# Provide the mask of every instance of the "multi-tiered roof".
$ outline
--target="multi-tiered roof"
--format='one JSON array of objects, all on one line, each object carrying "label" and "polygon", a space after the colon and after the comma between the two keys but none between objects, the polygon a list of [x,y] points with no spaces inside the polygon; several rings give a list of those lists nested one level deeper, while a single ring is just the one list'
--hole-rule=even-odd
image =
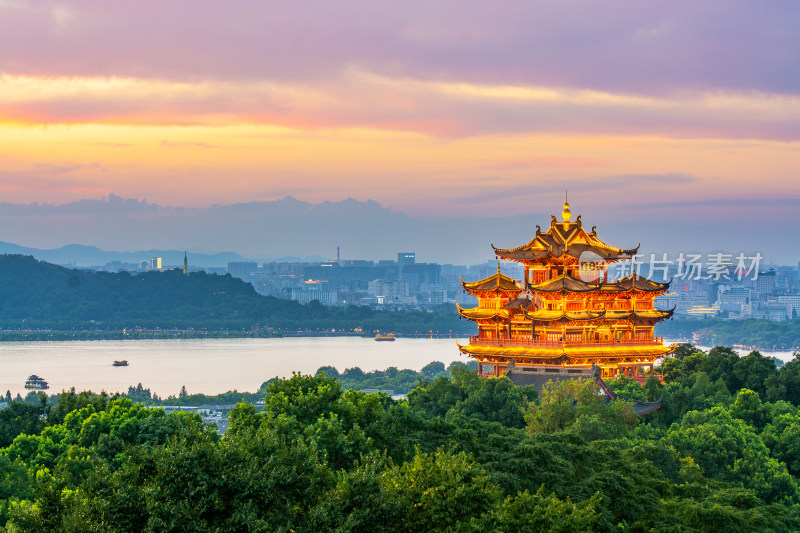
[{"label": "multi-tiered roof", "polygon": [[535,236],[525,245],[508,249],[492,247],[499,258],[522,263],[523,279],[518,281],[502,274],[499,267],[496,274],[476,282],[463,282],[464,289],[478,298],[478,306],[471,309],[458,308],[460,315],[479,324],[479,331],[461,351],[474,357],[494,375],[501,375],[510,363],[525,366],[565,366],[584,367],[599,366],[604,377],[624,374],[638,377],[643,366],[652,369],[653,362],[671,350],[653,335],[653,327],[658,321],[671,317],[672,311],[657,310],[652,301],[668,289],[669,284],[655,282],[633,273],[609,282],[607,268],[610,263],[633,259],[639,248],[621,249],[608,245],[599,239],[594,227],[589,233],[584,230],[580,216],[572,223],[569,204],[565,201],[562,222],[552,217],[550,228],[543,232],[538,225]]}]

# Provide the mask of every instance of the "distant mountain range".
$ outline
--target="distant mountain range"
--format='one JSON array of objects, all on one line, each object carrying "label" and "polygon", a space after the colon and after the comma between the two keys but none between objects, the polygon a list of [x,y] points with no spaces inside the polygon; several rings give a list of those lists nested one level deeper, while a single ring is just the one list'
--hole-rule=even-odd
[{"label": "distant mountain range", "polygon": [[[25,247],[10,243],[0,242],[0,254],[14,254],[29,255],[39,260],[61,265],[90,266],[102,266],[108,263],[116,261],[127,263],[136,263],[141,260],[149,260],[154,257],[161,257],[163,265],[179,266],[183,264],[184,252],[172,250],[145,250],[129,252],[106,251],[96,247],[72,244],[49,250]],[[207,267],[224,267],[229,262],[246,260],[240,255],[232,252],[223,252],[214,254],[192,254],[192,265]]]},{"label": "distant mountain range", "polygon": [[[341,247],[342,259],[396,259],[398,252],[416,252],[418,261],[463,264],[479,263],[494,258],[488,243],[495,241],[511,246],[527,240],[534,230],[532,221],[548,222],[549,216],[478,219],[470,217],[455,219],[421,219],[393,211],[373,201],[346,200],[313,204],[290,197],[275,201],[214,205],[200,208],[170,207],[111,195],[103,200],[84,200],[58,205],[36,203],[27,205],[0,203],[0,240],[43,250],[60,250],[65,243],[78,243],[105,250],[143,250],[126,255],[85,254],[85,263],[75,255],[79,250],[71,248],[54,255],[33,255],[56,263],[83,266],[117,260],[137,260],[152,257],[154,251],[160,251],[167,262],[182,264],[184,248],[192,252],[190,263],[198,265],[205,264],[201,253],[211,255],[223,250],[235,250],[234,259],[278,260],[282,258],[303,258],[336,259],[337,247]],[[229,256],[220,256],[212,266],[225,266]],[[177,261],[162,251],[178,251],[180,256]]]},{"label": "distant mountain range", "polygon": [[[115,261],[126,263],[136,263],[143,260],[149,260],[155,257],[161,257],[163,266],[182,266],[184,259],[184,251],[172,250],[106,251],[94,246],[72,244],[53,249],[45,250],[21,246],[13,243],[0,242],[0,254],[16,254],[32,256],[38,260],[54,264],[80,267],[93,266],[102,266]],[[226,267],[228,263],[233,262],[254,260],[233,252],[207,253],[188,252],[190,267]],[[309,256],[307,257],[282,257],[269,259],[278,262],[317,262],[326,260],[319,256]],[[263,263],[263,259],[255,259]]]},{"label": "distant mountain range", "polygon": [[[0,202],[0,239],[38,249],[33,256],[62,264],[93,265],[115,260],[131,262],[159,255],[169,264],[182,264],[184,250],[190,251],[190,264],[200,266],[224,266],[228,261],[246,258],[261,261],[303,258],[334,259],[340,246],[342,259],[395,259],[398,252],[415,252],[419,262],[478,264],[494,258],[490,243],[508,249],[528,242],[535,234],[537,224],[546,230],[553,214],[561,217],[561,205],[532,206],[529,214],[508,216],[496,210],[466,212],[459,216],[421,218],[387,208],[374,201],[346,200],[313,204],[288,196],[280,200],[251,202],[193,208],[163,206],[136,199],[125,199],[112,194],[102,199],[81,200],[65,204],[13,204]],[[587,229],[597,224],[598,236],[608,244],[629,249],[641,243],[641,251],[660,253],[698,252],[761,253],[765,263],[797,264],[797,248],[786,244],[796,241],[794,229],[800,221],[800,209],[768,228],[743,207],[736,222],[715,215],[711,205],[698,204],[691,217],[676,208],[644,206],[622,209],[594,204],[585,196],[572,202],[573,218],[580,214]],[[68,243],[88,245],[85,249],[62,246]],[[99,252],[119,249],[140,251],[132,252]]]}]

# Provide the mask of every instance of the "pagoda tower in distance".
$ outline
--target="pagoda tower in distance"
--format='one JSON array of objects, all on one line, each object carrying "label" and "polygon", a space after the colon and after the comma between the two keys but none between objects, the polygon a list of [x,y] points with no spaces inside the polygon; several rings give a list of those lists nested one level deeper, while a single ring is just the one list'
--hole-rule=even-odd
[{"label": "pagoda tower in distance", "polygon": [[479,361],[479,374],[486,376],[502,376],[513,366],[515,372],[524,371],[583,374],[591,368],[604,379],[627,375],[642,382],[658,359],[672,352],[676,346],[665,347],[661,338],[653,337],[655,323],[672,316],[672,312],[654,308],[654,299],[668,289],[670,283],[658,283],[640,276],[634,272],[615,281],[608,282],[608,264],[633,259],[639,248],[625,250],[610,246],[599,239],[594,228],[588,233],[583,227],[580,216],[572,223],[569,205],[565,199],[561,222],[552,216],[550,228],[543,232],[538,225],[534,238],[526,244],[509,250],[493,247],[496,257],[522,263],[524,275],[521,281],[502,275],[499,264],[497,274],[472,283],[462,282],[465,290],[478,298],[478,306],[472,309],[458,308],[460,315],[477,323],[479,333],[458,349]]}]

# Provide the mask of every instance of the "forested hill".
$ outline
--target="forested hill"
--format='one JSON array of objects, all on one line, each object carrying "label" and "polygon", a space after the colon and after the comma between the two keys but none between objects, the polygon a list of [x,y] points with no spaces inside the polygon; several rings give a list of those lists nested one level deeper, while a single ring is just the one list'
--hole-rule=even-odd
[{"label": "forested hill", "polygon": [[132,274],[72,270],[19,255],[0,255],[0,328],[92,329],[155,328],[248,330],[256,326],[288,331],[362,328],[366,332],[381,330],[401,333],[434,332],[470,332],[473,324],[459,319],[454,307],[448,306],[433,312],[384,312],[362,307],[337,308],[323,306],[316,302],[306,305],[257,294],[252,286],[237,278],[197,272],[184,276],[180,270]]}]

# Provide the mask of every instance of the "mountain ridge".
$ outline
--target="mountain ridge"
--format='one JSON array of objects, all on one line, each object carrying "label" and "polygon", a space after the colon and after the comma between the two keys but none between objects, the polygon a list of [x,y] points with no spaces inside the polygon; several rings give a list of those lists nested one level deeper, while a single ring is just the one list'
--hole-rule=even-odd
[{"label": "mountain ridge", "polygon": [[[394,259],[399,251],[415,252],[418,261],[445,264],[479,264],[495,258],[489,243],[508,249],[526,243],[533,237],[537,224],[546,227],[553,214],[560,215],[561,205],[532,204],[529,214],[511,215],[495,210],[475,210],[440,218],[421,218],[391,209],[373,200],[344,199],[313,204],[290,196],[270,201],[256,201],[200,207],[163,206],[143,200],[123,198],[112,194],[102,200],[83,200],[62,204],[0,204],[0,241],[23,243],[39,250],[54,249],[76,241],[106,250],[119,249],[148,251],[179,250],[232,250],[242,258],[261,260],[315,256],[333,259],[339,247],[342,259]],[[761,253],[765,263],[797,264],[797,253],[784,245],[795,237],[792,229],[800,211],[766,234],[759,225],[744,220],[737,227],[699,207],[693,219],[670,212],[670,206],[640,207],[638,217],[627,208],[599,205],[588,200],[572,202],[573,214],[582,214],[585,227],[597,226],[602,240],[625,250],[641,243],[643,252],[679,254],[689,252]]]}]

